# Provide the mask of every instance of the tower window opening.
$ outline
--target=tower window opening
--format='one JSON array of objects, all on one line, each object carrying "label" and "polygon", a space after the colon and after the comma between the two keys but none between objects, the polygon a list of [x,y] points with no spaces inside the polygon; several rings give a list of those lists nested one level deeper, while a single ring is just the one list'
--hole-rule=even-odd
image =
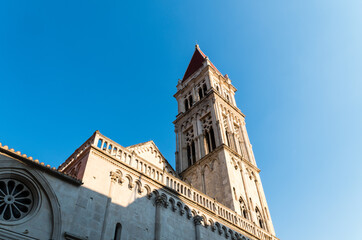
[{"label": "tower window opening", "polygon": [[265,225],[262,217],[260,212],[258,208],[256,208],[255,212],[256,210],[256,213],[257,219],[260,227],[264,229],[265,229]]},{"label": "tower window opening", "polygon": [[191,127],[189,130],[185,132],[185,136],[186,144],[185,142],[186,152],[186,157],[185,155],[187,162],[188,166],[190,166],[196,161],[196,157],[195,146],[193,129]]},{"label": "tower window opening", "polygon": [[185,98],[184,103],[185,110],[186,112],[189,108],[188,100],[186,99]]},{"label": "tower window opening", "polygon": [[204,136],[206,143],[205,150],[205,154],[207,154],[211,152],[211,148],[209,136],[209,132],[207,131],[206,130]]},{"label": "tower window opening", "polygon": [[212,127],[211,126],[209,130],[205,130],[204,136],[205,142],[205,154],[207,154],[213,151],[216,147],[215,141],[214,132]]},{"label": "tower window opening", "polygon": [[207,87],[205,83],[203,85],[203,89],[204,95],[206,95],[207,89]]},{"label": "tower window opening", "polygon": [[201,88],[200,87],[198,92],[199,94],[199,99],[202,99],[203,97],[203,92]]},{"label": "tower window opening", "polygon": [[211,143],[212,149],[213,151],[216,147],[215,139],[214,132],[212,127],[210,127],[210,133]]},{"label": "tower window opening", "polygon": [[192,157],[191,162],[192,160],[192,164],[194,164],[196,160],[196,155],[195,146],[195,142],[193,141],[192,140],[191,145]]},{"label": "tower window opening", "polygon": [[196,156],[195,143],[196,142],[192,141],[187,145],[187,158],[188,166],[190,166],[196,162]]},{"label": "tower window opening", "polygon": [[115,230],[114,240],[121,240],[121,236],[122,226],[119,222],[118,224],[117,222]]},{"label": "tower window opening", "polygon": [[190,108],[193,104],[193,99],[191,95],[189,97],[189,106]]},{"label": "tower window opening", "polygon": [[248,219],[248,215],[245,203],[241,197],[240,196],[239,203],[240,201],[240,205],[241,215],[246,219]]}]

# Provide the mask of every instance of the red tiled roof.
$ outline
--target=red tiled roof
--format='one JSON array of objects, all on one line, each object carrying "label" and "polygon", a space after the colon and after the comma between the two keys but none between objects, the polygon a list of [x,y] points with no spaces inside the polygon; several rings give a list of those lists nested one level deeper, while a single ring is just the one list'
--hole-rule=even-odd
[{"label": "red tiled roof", "polygon": [[[196,45],[195,50],[190,62],[186,71],[184,75],[182,80],[184,80],[188,78],[189,77],[201,67],[202,67],[203,63],[205,60],[207,56],[202,52],[198,45]],[[211,61],[210,62],[211,66],[218,72],[222,75],[219,70],[215,67]]]}]

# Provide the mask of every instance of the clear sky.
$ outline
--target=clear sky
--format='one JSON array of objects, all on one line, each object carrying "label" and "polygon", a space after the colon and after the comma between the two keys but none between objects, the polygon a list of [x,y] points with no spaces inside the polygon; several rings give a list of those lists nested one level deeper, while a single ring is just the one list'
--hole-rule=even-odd
[{"label": "clear sky", "polygon": [[174,165],[175,137],[172,123],[177,113],[177,104],[173,97],[178,79],[182,77],[194,50],[195,41],[223,74],[227,73],[238,90],[236,96],[238,106],[246,116],[247,127],[261,175],[277,236],[284,240],[327,239],[361,239],[360,232],[362,208],[361,174],[362,160],[362,1],[308,0],[166,1],[71,0],[53,1],[23,1],[13,0],[0,2],[0,142],[56,167],[61,163],[96,130],[125,146],[153,139],[167,159]]}]

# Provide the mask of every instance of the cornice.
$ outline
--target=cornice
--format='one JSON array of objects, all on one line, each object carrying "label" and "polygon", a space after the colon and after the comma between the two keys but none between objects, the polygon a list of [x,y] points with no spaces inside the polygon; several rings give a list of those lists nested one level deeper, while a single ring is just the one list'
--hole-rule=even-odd
[{"label": "cornice", "polygon": [[248,166],[254,170],[259,173],[261,170],[251,163],[246,159],[234,150],[224,144],[222,144],[216,148],[210,153],[206,155],[197,161],[190,167],[189,167],[180,173],[178,174],[182,177],[190,172],[194,170],[194,168],[198,168],[200,166],[198,165],[204,164],[208,162],[208,160],[212,160],[212,158],[216,155],[223,149],[225,149],[230,152],[237,157],[243,162],[248,165]]},{"label": "cornice", "polygon": [[38,159],[33,160],[32,156],[31,158],[26,156],[28,155],[24,154],[22,156],[20,151],[15,152],[15,150],[11,148],[10,150],[7,146],[3,146],[0,142],[0,152],[1,152],[11,157],[21,161],[32,166],[48,173],[61,179],[76,185],[81,185],[82,183],[81,181],[69,175],[58,170],[54,167],[49,166],[51,165],[46,165],[42,162],[41,161],[40,163]]}]

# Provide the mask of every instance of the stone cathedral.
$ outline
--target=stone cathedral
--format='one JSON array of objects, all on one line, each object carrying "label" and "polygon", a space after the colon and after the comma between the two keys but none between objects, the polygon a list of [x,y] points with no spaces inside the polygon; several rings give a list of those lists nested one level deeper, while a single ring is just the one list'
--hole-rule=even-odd
[{"label": "stone cathedral", "polygon": [[0,143],[0,239],[11,240],[58,240],[62,239],[75,240],[134,240],[138,239],[153,240],[217,240],[222,239],[241,240],[277,240],[259,173],[245,125],[245,117],[236,104],[234,96],[236,89],[227,75],[222,75],[197,45],[182,80],[178,81],[175,97],[178,103],[178,114],[174,122],[176,137],[176,171],[163,156],[153,141],[142,143],[127,147],[122,146],[97,131],[86,141],[62,164],[57,168],[48,165]]}]

